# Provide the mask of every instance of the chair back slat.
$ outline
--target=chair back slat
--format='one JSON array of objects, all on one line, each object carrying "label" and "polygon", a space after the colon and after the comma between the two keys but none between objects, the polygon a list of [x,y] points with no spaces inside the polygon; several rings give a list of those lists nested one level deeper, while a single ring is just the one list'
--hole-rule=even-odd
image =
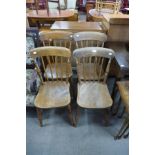
[{"label": "chair back slat", "polygon": [[[87,47],[83,48],[77,49],[73,51],[73,56],[75,57],[77,64],[77,69],[78,77],[79,81],[95,81],[102,82],[100,81],[106,82],[109,71],[111,60],[114,56],[114,54],[115,54],[113,50],[101,47]],[[81,60],[83,61],[80,61]]]},{"label": "chair back slat", "polygon": [[108,40],[107,39],[107,38],[106,34],[99,32],[83,31],[85,32],[78,32],[73,35],[73,38],[76,43],[76,48],[91,47],[97,46],[98,47],[104,45],[103,43]]},{"label": "chair back slat", "polygon": [[43,46],[56,46],[65,47],[71,49],[72,37],[73,33],[68,31],[53,31],[49,32],[45,31],[43,31],[39,33],[40,39],[43,44]]},{"label": "chair back slat", "polygon": [[[47,46],[49,47],[44,47],[34,48],[34,49],[30,51],[30,56],[34,59],[33,63],[34,61],[36,68],[36,70],[40,76],[42,80],[42,83],[44,83],[44,81],[55,81],[53,80],[61,81],[65,80],[67,83],[69,80],[69,78],[72,73],[71,72],[71,64],[70,60],[71,56],[71,50],[64,47],[57,47]],[[34,60],[38,58],[42,59],[41,60],[42,65],[40,65],[40,69],[38,66],[36,62]],[[67,76],[64,76],[65,75]]]}]

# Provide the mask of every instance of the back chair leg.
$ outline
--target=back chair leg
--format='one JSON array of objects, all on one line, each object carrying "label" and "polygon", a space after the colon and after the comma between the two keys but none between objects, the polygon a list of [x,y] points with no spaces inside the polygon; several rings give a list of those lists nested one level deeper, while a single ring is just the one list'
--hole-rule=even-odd
[{"label": "back chair leg", "polygon": [[40,108],[36,108],[38,118],[40,127],[42,127],[42,112]]},{"label": "back chair leg", "polygon": [[112,114],[113,116],[117,114],[118,111],[121,104],[121,98],[119,98],[119,100],[117,104],[118,105],[114,105],[112,110]]},{"label": "back chair leg", "polygon": [[77,106],[76,117],[76,126],[78,122],[80,117],[80,108],[81,107]]},{"label": "back chair leg", "polygon": [[70,103],[67,107],[68,112],[68,116],[72,126],[75,126],[75,122],[73,118],[72,111]]},{"label": "back chair leg", "polygon": [[110,112],[109,108],[105,108],[107,109],[104,109],[104,114],[103,112],[104,116],[105,126],[109,126],[110,122],[109,124],[110,116]]}]

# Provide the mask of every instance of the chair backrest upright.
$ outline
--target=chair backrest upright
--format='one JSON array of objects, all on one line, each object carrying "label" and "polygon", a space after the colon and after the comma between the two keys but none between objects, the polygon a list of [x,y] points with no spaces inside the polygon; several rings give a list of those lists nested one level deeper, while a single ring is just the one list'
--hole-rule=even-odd
[{"label": "chair backrest upright", "polygon": [[[71,64],[70,60],[71,56],[71,50],[64,47],[58,47],[52,46],[54,47],[45,46],[47,47],[43,47],[35,48],[30,51],[30,55],[33,59],[33,62],[35,66],[35,68],[39,76],[42,83],[42,84],[46,81],[53,81],[58,80],[56,81],[61,81],[65,80],[67,83],[69,79],[69,75],[71,74]],[[42,64],[41,67],[38,66],[35,60],[36,58],[40,58]],[[50,79],[49,76],[46,74],[48,73],[46,70],[46,69],[48,65],[50,69],[50,73],[52,77]],[[55,73],[55,75],[52,74]],[[64,77],[65,74],[65,79]]]},{"label": "chair backrest upright", "polygon": [[103,83],[106,83],[107,77],[109,72],[111,61],[115,54],[115,52],[111,49],[100,47],[84,47],[86,48],[82,48],[74,50],[73,55],[74,56],[76,60],[78,77],[79,82],[84,81],[96,81],[100,82],[103,81]]},{"label": "chair backrest upright", "polygon": [[43,46],[56,46],[65,47],[71,49],[72,43],[72,34],[73,34],[72,32],[64,31],[53,31],[49,32],[45,31],[43,31],[39,33],[40,39],[43,44]]},{"label": "chair backrest upright", "polygon": [[107,38],[106,34],[99,32],[83,31],[85,32],[78,32],[73,35],[73,38],[76,44],[76,48],[90,47],[93,46],[100,47],[104,47],[104,42],[106,42]]}]

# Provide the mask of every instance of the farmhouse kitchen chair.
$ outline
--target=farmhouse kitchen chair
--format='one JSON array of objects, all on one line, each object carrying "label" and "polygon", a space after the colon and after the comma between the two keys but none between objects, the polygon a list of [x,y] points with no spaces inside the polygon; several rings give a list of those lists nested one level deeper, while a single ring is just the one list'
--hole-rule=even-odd
[{"label": "farmhouse kitchen chair", "polygon": [[[113,50],[101,47],[87,47],[83,48],[77,49],[73,51],[73,56],[75,57],[77,66],[78,80],[78,85],[77,102],[78,106],[77,111],[76,122],[78,121],[80,113],[80,107],[82,108],[95,109],[105,109],[105,113],[103,114],[106,114],[109,110],[108,108],[112,106],[112,101],[106,82],[111,62],[115,54]],[[108,115],[105,115],[104,119],[105,117],[106,124],[108,124]],[[87,65],[91,66],[92,67],[88,69]]]},{"label": "farmhouse kitchen chair", "polygon": [[[60,31],[50,31],[52,32],[47,31],[43,31],[39,33],[40,41],[42,42],[43,46],[56,46],[65,47],[71,50],[72,42],[72,32]],[[50,67],[51,66],[47,65],[46,70],[48,78],[52,78],[50,77],[53,76],[53,78],[56,78],[56,72],[53,68],[53,72],[50,72]],[[65,66],[57,66],[57,71],[59,72],[61,71],[61,67],[63,67],[64,70],[66,68],[64,68]],[[66,76],[64,72],[62,79],[63,78],[66,78],[67,74]],[[71,72],[69,72],[69,77],[71,77]],[[69,65],[68,67],[70,67]],[[71,71],[71,68],[70,69]]]},{"label": "farmhouse kitchen chair", "polygon": [[76,48],[80,48],[93,46],[94,48],[94,46],[99,47],[104,47],[104,43],[107,41],[107,37],[106,34],[100,32],[86,31],[82,31],[84,32],[80,32],[74,33],[73,38],[76,43]]},{"label": "farmhouse kitchen chair", "polygon": [[[68,111],[68,115],[72,125],[74,125],[74,121],[72,115],[71,106],[70,102],[71,102],[70,94],[70,90],[69,75],[71,75],[71,65],[70,60],[71,54],[70,50],[64,47],[52,47],[46,46],[48,47],[43,47],[35,48],[31,50],[30,55],[33,59],[33,62],[35,66],[35,68],[39,76],[41,81],[41,85],[39,89],[39,91],[35,99],[34,104],[36,107],[40,126],[42,126],[42,110],[45,109],[52,108],[67,107]],[[42,68],[38,66],[35,60],[35,59],[39,57],[40,59],[42,64]],[[48,74],[47,76],[46,68],[47,64],[48,65],[50,69],[49,70],[51,73],[51,77],[50,80]],[[54,70],[55,74],[52,74]],[[60,66],[61,70],[58,69]],[[65,79],[64,77],[65,74]]]}]

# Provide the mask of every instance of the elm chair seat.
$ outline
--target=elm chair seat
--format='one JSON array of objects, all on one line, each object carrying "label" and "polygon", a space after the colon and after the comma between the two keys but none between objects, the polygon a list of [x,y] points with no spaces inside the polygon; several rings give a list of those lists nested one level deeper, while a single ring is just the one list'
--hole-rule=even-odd
[{"label": "elm chair seat", "polygon": [[113,103],[106,84],[104,84],[96,82],[83,82],[85,83],[78,84],[78,91],[77,102],[80,107],[87,108],[106,108],[112,106],[112,102]]},{"label": "elm chair seat", "polygon": [[51,81],[44,83],[46,84],[41,85],[39,91],[37,95],[34,103],[36,107],[41,108],[50,108],[63,107],[68,105],[69,103],[70,105],[70,94],[69,90],[70,84],[65,82],[66,81],[58,81],[50,82]]}]

